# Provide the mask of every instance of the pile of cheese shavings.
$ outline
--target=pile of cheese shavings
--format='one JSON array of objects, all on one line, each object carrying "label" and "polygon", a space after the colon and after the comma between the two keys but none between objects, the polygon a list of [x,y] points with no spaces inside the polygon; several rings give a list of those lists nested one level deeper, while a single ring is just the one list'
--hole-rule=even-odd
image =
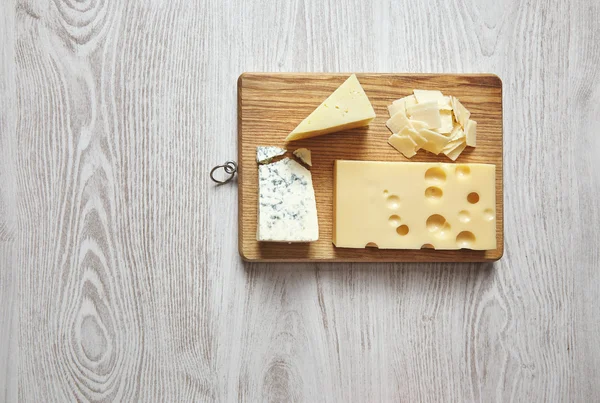
[{"label": "pile of cheese shavings", "polygon": [[454,162],[467,146],[476,147],[476,132],[477,122],[470,118],[470,113],[460,102],[456,97],[443,95],[441,91],[431,90],[414,90],[414,94],[394,101],[388,108],[391,117],[385,124],[394,133],[389,137],[388,142],[406,157],[411,159],[421,148],[437,155],[442,153]]}]

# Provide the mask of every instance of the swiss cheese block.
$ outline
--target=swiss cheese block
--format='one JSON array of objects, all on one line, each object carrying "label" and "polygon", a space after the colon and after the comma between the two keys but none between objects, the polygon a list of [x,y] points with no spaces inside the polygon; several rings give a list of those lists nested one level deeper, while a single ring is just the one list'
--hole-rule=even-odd
[{"label": "swiss cheese block", "polygon": [[343,83],[287,136],[286,141],[292,141],[326,134],[368,125],[375,117],[375,112],[368,98],[360,84],[356,76],[353,74]]},{"label": "swiss cheese block", "polygon": [[490,164],[468,164],[358,161],[336,160],[334,166],[334,217],[333,242],[337,247],[352,248],[363,248],[367,246],[376,246],[382,249],[417,249],[431,246],[437,249],[468,249],[483,250],[496,249],[496,217],[495,166]]},{"label": "swiss cheese block", "polygon": [[286,242],[306,242],[318,240],[318,222],[315,196],[312,181],[311,173],[299,163],[288,158],[266,165],[260,165],[258,178],[259,182],[257,241]]}]

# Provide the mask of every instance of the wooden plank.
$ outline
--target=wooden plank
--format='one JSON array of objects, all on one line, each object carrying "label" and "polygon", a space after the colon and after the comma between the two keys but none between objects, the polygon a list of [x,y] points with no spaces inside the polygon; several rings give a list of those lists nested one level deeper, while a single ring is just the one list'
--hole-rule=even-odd
[{"label": "wooden plank", "polygon": [[[600,125],[600,2],[502,2],[322,1],[87,2],[6,0],[0,4],[0,223],[0,326],[11,326],[0,331],[0,402],[91,400],[95,401],[352,402],[523,401],[596,402],[600,393],[600,278],[599,137],[595,129]],[[495,264],[243,263],[237,252],[237,184],[216,187],[206,175],[214,165],[235,157],[237,77],[246,70],[277,71],[494,71],[503,79],[505,256]]]},{"label": "wooden plank", "polygon": [[[345,262],[355,261],[374,262],[399,261],[411,262],[450,261],[454,262],[493,261],[499,259],[503,253],[502,86],[502,82],[497,76],[489,74],[454,75],[446,74],[356,74],[371,101],[378,117],[367,127],[289,143],[283,141],[289,132],[347,78],[349,74],[269,73],[244,73],[238,80],[239,250],[245,260],[268,261],[322,261]],[[338,159],[350,159],[392,161],[407,161],[404,157],[387,143],[390,132],[384,124],[389,117],[387,106],[394,100],[412,93],[415,88],[441,90],[444,94],[458,97],[478,123],[477,148],[466,148],[456,163],[491,163],[496,165],[497,248],[489,251],[393,250],[335,248],[331,241],[333,226],[333,162]],[[303,147],[309,148],[313,154],[312,172],[319,217],[320,237],[317,242],[301,244],[256,242],[257,214],[257,165],[255,159],[255,148],[260,145],[277,145],[292,150]],[[421,151],[409,161],[435,162],[451,162],[448,158]]]}]

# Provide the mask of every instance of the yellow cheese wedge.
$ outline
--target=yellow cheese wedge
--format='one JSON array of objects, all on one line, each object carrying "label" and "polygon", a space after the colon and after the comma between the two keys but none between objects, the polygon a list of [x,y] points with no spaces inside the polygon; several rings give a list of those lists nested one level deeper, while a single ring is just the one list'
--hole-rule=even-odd
[{"label": "yellow cheese wedge", "polygon": [[375,117],[375,112],[368,98],[355,75],[353,74],[342,84],[320,105],[306,118],[287,136],[286,141],[292,141],[326,134],[368,125]]},{"label": "yellow cheese wedge", "polygon": [[465,130],[464,129],[466,136],[466,145],[470,146],[471,147],[475,147],[476,145],[476,132],[477,122],[469,119],[466,123]]},{"label": "yellow cheese wedge", "polygon": [[407,158],[413,157],[416,153],[415,149],[417,145],[410,136],[406,135],[402,135],[400,136],[396,134],[392,134],[388,139],[388,143],[394,147],[394,148],[400,152]]},{"label": "yellow cheese wedge", "polygon": [[418,249],[430,245],[437,249],[468,249],[483,250],[496,249],[496,211],[495,166],[491,164],[471,164],[355,161],[337,160],[334,165],[334,207],[333,242],[336,247],[363,248],[368,244],[383,249]]}]

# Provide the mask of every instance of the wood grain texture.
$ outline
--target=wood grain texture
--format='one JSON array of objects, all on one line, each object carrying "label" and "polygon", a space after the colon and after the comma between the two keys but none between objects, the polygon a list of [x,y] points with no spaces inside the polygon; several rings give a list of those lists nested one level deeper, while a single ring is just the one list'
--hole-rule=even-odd
[{"label": "wood grain texture", "polygon": [[[378,116],[368,126],[319,137],[286,143],[284,137],[347,78],[349,74],[245,73],[238,78],[238,159],[239,175],[238,184],[239,245],[240,256],[249,261],[267,261],[292,262],[297,261],[373,262],[474,262],[499,260],[503,253],[503,219],[502,82],[494,75],[361,74],[357,75]],[[390,133],[385,124],[389,116],[387,107],[393,100],[412,94],[413,88],[441,90],[444,94],[458,97],[471,113],[472,118],[478,122],[478,147],[464,151],[455,163],[487,163],[496,165],[496,218],[497,248],[487,251],[455,250],[457,251],[348,249],[335,247],[332,243],[333,223],[333,166],[335,160],[409,161],[405,157],[387,143]],[[313,157],[311,170],[319,220],[319,240],[306,244],[265,243],[256,241],[258,200],[258,166],[256,162],[256,147],[266,145],[288,148],[288,156],[295,148],[310,148]],[[410,161],[453,163],[447,157],[420,151]]]},{"label": "wood grain texture", "polygon": [[[591,402],[600,400],[600,251],[600,207],[599,110],[600,6],[595,2],[484,0],[417,1],[413,0],[168,1],[8,0],[0,4],[0,401],[244,401],[357,401],[474,401]],[[236,80],[243,71],[495,73],[503,79],[505,255],[494,264],[243,263],[237,252],[237,186],[214,186],[207,175],[210,168],[236,156]]]},{"label": "wood grain texture", "polygon": [[[14,54],[14,49],[10,46],[0,45],[0,230],[0,402],[8,402],[15,401],[17,393],[18,349],[18,326],[19,322],[18,305],[17,277],[19,273],[18,267],[15,263],[17,254],[17,209],[16,200],[17,184],[15,178],[16,167],[14,163],[14,141],[16,110],[16,98]],[[15,15],[14,4],[8,0],[6,11],[0,5],[0,39],[4,43],[14,43],[15,21]]]}]

